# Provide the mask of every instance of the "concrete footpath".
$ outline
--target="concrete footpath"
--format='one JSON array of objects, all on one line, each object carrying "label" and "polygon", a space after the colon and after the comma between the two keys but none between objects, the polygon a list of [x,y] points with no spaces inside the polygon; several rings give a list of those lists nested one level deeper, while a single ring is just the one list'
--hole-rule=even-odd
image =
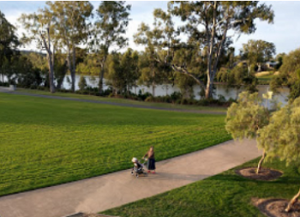
[{"label": "concrete footpath", "polygon": [[255,140],[246,140],[242,142],[229,141],[206,149],[159,162],[156,164],[157,168],[157,174],[150,174],[143,177],[136,178],[130,174],[130,170],[126,170],[88,179],[46,188],[3,197],[0,198],[0,217],[60,217],[79,212],[94,213],[102,211],[148,197],[177,188],[222,172],[255,158],[261,154],[257,149]]}]

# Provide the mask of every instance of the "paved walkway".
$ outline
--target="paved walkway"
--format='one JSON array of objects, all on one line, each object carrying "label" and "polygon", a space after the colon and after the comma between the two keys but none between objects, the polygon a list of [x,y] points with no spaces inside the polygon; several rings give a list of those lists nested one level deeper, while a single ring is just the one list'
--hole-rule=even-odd
[{"label": "paved walkway", "polygon": [[158,194],[212,176],[241,164],[259,156],[260,152],[257,149],[255,140],[246,140],[242,142],[229,141],[209,148],[163,161],[157,163],[157,174],[151,174],[144,177],[136,178],[130,175],[130,170],[126,170],[97,177],[51,187],[8,196],[0,197],[0,217],[60,217],[72,214],[78,212],[94,213]]},{"label": "paved walkway", "polygon": [[25,92],[11,91],[5,88],[0,88],[0,92],[8,93],[18,95],[24,95],[36,97],[48,98],[53,99],[68,100],[73,101],[84,102],[102,104],[110,105],[127,107],[140,108],[150,109],[161,110],[169,111],[182,112],[194,113],[205,114],[211,114],[224,115],[227,113],[225,112],[219,111],[199,110],[180,109],[164,108],[157,107],[144,105],[128,104],[124,103],[120,103],[105,101],[96,100],[80,99],[76,98],[66,97],[52,95],[48,95],[29,93]]}]

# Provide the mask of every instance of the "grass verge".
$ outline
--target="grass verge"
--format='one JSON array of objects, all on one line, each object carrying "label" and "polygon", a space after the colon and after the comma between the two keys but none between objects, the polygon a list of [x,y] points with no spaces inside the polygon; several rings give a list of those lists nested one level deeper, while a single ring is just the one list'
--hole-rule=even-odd
[{"label": "grass verge", "polygon": [[[248,179],[237,175],[234,168],[220,174],[168,192],[152,197],[132,203],[113,209],[102,212],[105,214],[112,215],[116,215],[124,217],[133,217],[145,216],[158,217],[162,216],[167,217],[192,217],[196,216],[207,217],[234,217],[238,216],[249,217],[262,217],[264,216],[256,207],[252,205],[251,198],[283,198],[290,199],[299,189],[299,180],[300,176],[298,167],[294,165],[286,168],[285,163],[276,160],[271,163],[265,163],[265,167],[277,169],[284,172],[283,176],[274,181],[257,181]],[[258,159],[256,159],[236,168],[256,166]]]},{"label": "grass verge", "polygon": [[82,179],[128,168],[132,165],[130,161],[133,156],[139,157],[143,156],[150,146],[155,145],[157,161],[199,150],[231,139],[224,129],[224,115],[211,115],[132,108],[90,103],[42,98],[20,95],[0,93],[0,155],[1,159],[0,166],[0,195],[4,195],[63,183]]},{"label": "grass verge", "polygon": [[36,94],[57,96],[74,98],[79,99],[85,99],[92,100],[109,102],[125,104],[136,105],[161,108],[170,109],[188,110],[205,111],[226,112],[227,108],[225,107],[207,106],[185,105],[176,104],[168,103],[158,103],[139,101],[127,99],[119,98],[114,98],[104,97],[89,95],[84,95],[72,93],[67,93],[57,92],[53,94],[50,93],[50,92],[38,90],[34,90],[28,89],[18,88],[17,91],[20,92]]}]

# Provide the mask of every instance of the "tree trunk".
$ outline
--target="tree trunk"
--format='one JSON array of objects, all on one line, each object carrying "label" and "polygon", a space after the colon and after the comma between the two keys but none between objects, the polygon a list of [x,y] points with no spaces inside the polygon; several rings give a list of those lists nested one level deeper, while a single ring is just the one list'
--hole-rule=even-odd
[{"label": "tree trunk", "polygon": [[104,74],[104,70],[106,58],[105,56],[104,59],[102,59],[101,67],[99,75],[99,94],[102,95],[103,93],[103,82]]},{"label": "tree trunk", "polygon": [[72,64],[72,73],[71,71],[72,77],[72,91],[75,92],[75,91],[76,75],[75,77],[76,73],[76,52],[74,42],[73,44],[72,53],[73,51],[72,57],[72,61],[73,59]]},{"label": "tree trunk", "polygon": [[205,98],[208,99],[213,98],[213,83],[215,71],[211,73],[208,73],[207,80],[207,82],[205,90]]},{"label": "tree trunk", "polygon": [[154,98],[155,96],[155,82],[152,82],[152,94]]},{"label": "tree trunk", "polygon": [[295,195],[289,203],[286,209],[284,210],[287,212],[289,212],[295,203],[297,202],[300,195],[300,188],[298,192],[296,195]]},{"label": "tree trunk", "polygon": [[48,41],[48,45],[46,42],[43,36],[41,36],[44,40],[44,44],[46,48],[47,52],[48,63],[49,67],[49,83],[50,91],[51,93],[55,93],[54,78],[54,67],[52,59],[53,57],[51,52],[50,35],[50,30],[48,26],[47,31]]},{"label": "tree trunk", "polygon": [[54,78],[53,73],[53,66],[51,58],[51,54],[48,53],[47,55],[49,68],[49,83],[50,91],[51,93],[55,93],[55,89],[53,79],[54,79],[53,76]]},{"label": "tree trunk", "polygon": [[261,158],[258,164],[258,165],[257,169],[256,174],[259,174],[261,167],[262,164],[266,156],[265,150],[263,150],[263,153]]},{"label": "tree trunk", "polygon": [[261,64],[259,63],[257,63],[257,68],[258,66],[257,72],[261,72],[262,71],[261,66]]},{"label": "tree trunk", "polygon": [[68,51],[67,59],[68,67],[70,72],[71,78],[71,89],[74,93],[75,91],[75,83],[74,79],[72,75],[72,70],[71,57],[69,49]]},{"label": "tree trunk", "polygon": [[99,94],[102,95],[103,93],[103,84],[104,70],[102,66],[99,74]]}]

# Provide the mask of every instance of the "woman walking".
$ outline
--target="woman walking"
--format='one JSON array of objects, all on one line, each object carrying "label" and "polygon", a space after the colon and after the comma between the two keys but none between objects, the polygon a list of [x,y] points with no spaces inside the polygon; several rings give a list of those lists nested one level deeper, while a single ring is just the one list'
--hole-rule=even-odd
[{"label": "woman walking", "polygon": [[155,174],[155,169],[156,169],[155,165],[155,161],[154,148],[152,145],[149,150],[144,156],[143,158],[147,157],[148,159],[147,166],[148,172],[149,174],[152,169],[153,172],[151,173]]}]

